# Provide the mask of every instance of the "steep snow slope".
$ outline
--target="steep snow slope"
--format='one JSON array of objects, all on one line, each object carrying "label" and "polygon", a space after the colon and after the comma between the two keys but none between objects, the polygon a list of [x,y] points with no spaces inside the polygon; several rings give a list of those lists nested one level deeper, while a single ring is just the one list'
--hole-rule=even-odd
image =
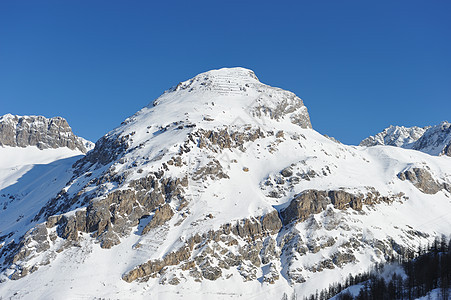
[{"label": "steep snow slope", "polygon": [[73,176],[37,213],[27,213],[30,230],[20,239],[21,234],[8,235],[10,228],[0,228],[5,237],[0,259],[2,268],[0,294],[20,298],[88,298],[92,297],[119,298],[195,299],[202,298],[229,299],[280,298],[284,292],[307,295],[347,276],[367,269],[372,264],[392,256],[402,255],[411,248],[431,240],[438,234],[451,234],[450,165],[449,157],[434,157],[418,151],[384,146],[356,147],[339,144],[312,130],[306,107],[294,94],[260,83],[252,71],[240,68],[209,71],[199,75],[166,92],[152,104],[137,113],[97,142],[95,149],[74,165]]},{"label": "steep snow slope", "polygon": [[391,126],[387,128],[382,132],[364,139],[360,144],[360,146],[364,146],[387,145],[400,147],[408,149],[414,149],[433,155],[444,155],[451,156],[451,124],[447,120],[438,125],[423,127],[424,128],[416,127],[407,128],[402,126]]}]

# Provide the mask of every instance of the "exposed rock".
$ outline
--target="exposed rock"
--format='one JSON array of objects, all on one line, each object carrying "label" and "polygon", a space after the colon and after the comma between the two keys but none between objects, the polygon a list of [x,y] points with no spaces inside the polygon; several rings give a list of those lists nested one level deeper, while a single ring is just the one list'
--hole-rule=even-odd
[{"label": "exposed rock", "polygon": [[0,146],[23,147],[32,146],[36,146],[40,149],[66,147],[73,150],[77,149],[85,154],[88,150],[83,139],[74,135],[66,120],[60,117],[56,117],[48,119],[42,116],[21,116],[6,114],[0,118]]},{"label": "exposed rock", "polygon": [[310,215],[319,213],[326,209],[328,204],[333,204],[335,208],[342,210],[346,209],[350,207],[357,211],[362,209],[363,202],[368,205],[382,201],[389,201],[391,200],[385,197],[381,197],[377,194],[368,193],[365,198],[363,195],[355,195],[342,190],[323,191],[313,190],[307,190],[299,194],[295,195],[288,206],[280,212],[284,226],[294,221],[298,223],[306,220]]},{"label": "exposed rock", "polygon": [[188,136],[190,140],[195,141],[193,140],[197,139],[197,146],[200,148],[207,148],[215,152],[218,152],[224,149],[228,149],[232,148],[237,149],[244,151],[245,150],[244,145],[247,142],[254,141],[260,138],[264,138],[265,136],[264,132],[262,131],[260,127],[252,128],[254,127],[245,127],[244,131],[234,130],[227,128],[219,130],[209,130],[199,129],[193,133]]},{"label": "exposed rock", "polygon": [[280,212],[282,217],[282,221],[285,226],[293,221],[300,222],[305,221],[308,216],[323,211],[330,202],[330,200],[327,195],[327,192],[323,191],[312,190],[308,190],[304,192],[295,196],[293,200],[290,202],[289,206]]},{"label": "exposed rock", "polygon": [[151,229],[164,224],[166,222],[171,219],[174,214],[173,210],[172,209],[169,204],[166,203],[155,211],[155,213],[151,220],[144,228],[142,234],[145,234],[151,230]]},{"label": "exposed rock", "polygon": [[88,169],[90,166],[98,163],[102,165],[106,165],[120,158],[125,152],[128,148],[128,136],[118,136],[114,134],[108,134],[100,138],[96,143],[95,148],[91,151],[82,159],[77,162],[74,166],[74,168],[79,169],[77,173],[81,175],[84,171]]},{"label": "exposed rock", "polygon": [[289,167],[286,168],[281,171],[281,175],[284,177],[289,177],[293,175],[293,172],[291,168]]},{"label": "exposed rock", "polygon": [[250,266],[245,264],[241,264],[238,268],[238,270],[243,279],[244,282],[255,280],[257,278],[256,274],[257,272],[257,268],[253,266]]},{"label": "exposed rock", "polygon": [[291,123],[301,126],[303,128],[312,128],[309,116],[307,112],[307,108],[304,106],[303,101],[294,94],[287,91],[282,99],[276,102],[274,101],[266,101],[266,99],[262,97],[256,100],[258,104],[253,108],[253,112],[254,116],[259,117],[263,115],[269,116],[272,119],[278,120],[287,117],[290,119]]},{"label": "exposed rock", "polygon": [[446,187],[442,184],[439,184],[432,176],[430,172],[425,169],[421,168],[412,168],[399,173],[397,174],[398,178],[402,180],[407,180],[409,181],[422,192],[428,194],[434,194]]},{"label": "exposed rock", "polygon": [[336,252],[333,256],[332,260],[334,264],[338,266],[338,267],[342,267],[343,265],[348,263],[355,262],[356,260],[355,256],[353,254],[349,253]]},{"label": "exposed rock", "polygon": [[[238,269],[242,275],[251,280],[256,278],[256,267],[261,267],[261,260],[269,261],[272,257],[278,257],[275,240],[268,236],[278,232],[283,225],[278,217],[277,210],[260,217],[242,220],[234,224],[225,224],[217,231],[210,231],[203,234],[202,236],[196,235],[190,238],[185,242],[185,246],[174,252],[168,253],[162,260],[151,260],[124,274],[123,279],[128,282],[149,277],[153,277],[163,269],[170,266],[179,265],[181,269],[189,269],[191,276],[198,280],[205,278],[211,280],[215,280],[222,276],[222,269],[227,269],[233,266],[239,266]],[[217,242],[222,241],[226,243],[230,246],[236,246],[238,255],[225,248],[221,247]],[[190,259],[193,249],[200,250],[192,262]],[[239,246],[236,238],[248,241],[243,246]],[[217,265],[212,264],[212,258],[219,262]],[[266,238],[264,244],[261,240]],[[274,281],[277,276],[274,274]]]},{"label": "exposed rock", "polygon": [[207,267],[202,269],[202,276],[207,279],[212,281],[217,279],[222,276],[222,272],[220,268],[219,267],[209,266]]},{"label": "exposed rock", "polygon": [[224,172],[222,167],[220,163],[215,159],[211,161],[206,165],[197,169],[194,173],[192,178],[194,179],[192,180],[197,180],[204,179],[202,180],[210,179],[214,180],[215,179],[229,178],[229,176],[225,173]]}]

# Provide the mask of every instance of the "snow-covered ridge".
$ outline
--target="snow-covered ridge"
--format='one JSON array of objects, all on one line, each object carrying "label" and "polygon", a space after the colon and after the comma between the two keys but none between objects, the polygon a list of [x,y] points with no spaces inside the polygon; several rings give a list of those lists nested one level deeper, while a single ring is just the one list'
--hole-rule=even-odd
[{"label": "snow-covered ridge", "polygon": [[390,126],[374,136],[371,136],[361,141],[360,146],[367,146],[386,145],[407,148],[421,137],[430,126],[425,127],[421,128],[416,126],[412,127],[396,126],[390,125]]},{"label": "snow-covered ridge", "polygon": [[42,149],[66,147],[72,150],[77,149],[82,152],[85,153],[93,148],[93,143],[74,135],[70,127],[65,119],[61,117],[46,118],[42,116],[20,116],[9,114],[0,116],[0,146],[22,147],[35,146]]},{"label": "snow-covered ridge", "polygon": [[371,136],[363,140],[360,144],[360,146],[367,146],[386,145],[399,147],[407,149],[412,149],[424,152],[433,155],[444,155],[451,156],[451,123],[444,121],[438,125],[433,126],[419,127],[390,126],[374,136]]},{"label": "snow-covered ridge", "polygon": [[443,122],[430,128],[412,145],[412,149],[418,150],[432,155],[442,155],[451,156],[451,123],[444,121]]}]

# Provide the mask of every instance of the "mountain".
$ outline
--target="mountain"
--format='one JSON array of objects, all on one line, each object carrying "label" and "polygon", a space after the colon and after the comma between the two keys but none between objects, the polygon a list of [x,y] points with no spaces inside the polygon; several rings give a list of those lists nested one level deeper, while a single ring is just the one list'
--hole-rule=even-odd
[{"label": "mountain", "polygon": [[0,146],[22,147],[35,146],[40,149],[46,149],[66,147],[72,150],[76,149],[84,153],[93,148],[93,143],[79,137],[75,136],[67,122],[64,118],[56,117],[48,119],[42,116],[20,116],[7,114],[0,117]]},{"label": "mountain", "polygon": [[415,126],[414,127],[394,126],[392,125],[390,126],[374,136],[371,136],[361,141],[360,146],[367,146],[386,145],[407,148],[421,137],[429,127],[423,127],[423,128]]},{"label": "mountain", "polygon": [[431,156],[422,152],[393,147],[354,147],[335,142],[313,130],[307,109],[300,98],[290,92],[261,83],[252,71],[242,68],[224,68],[203,73],[172,88],[96,142],[95,148],[63,171],[64,182],[47,177],[46,193],[31,191],[33,197],[11,201],[2,213],[9,219],[0,226],[0,294],[20,298],[100,298],[219,299],[282,298],[283,294],[309,295],[347,277],[366,270],[375,263],[399,256],[433,240],[439,234],[451,234],[451,162],[447,156]]},{"label": "mountain", "polygon": [[71,177],[70,167],[87,152],[86,151],[93,148],[93,143],[73,134],[65,119],[59,117],[48,119],[41,116],[15,116],[8,114],[0,117],[0,251],[4,254],[6,236],[14,234],[18,228],[28,228],[31,214],[62,188]]},{"label": "mountain", "polygon": [[433,126],[429,126],[421,128],[419,127],[413,127],[407,128],[403,126],[390,126],[374,136],[371,136],[363,140],[360,144],[360,146],[368,146],[387,145],[417,150],[433,155],[444,155],[451,156],[451,124],[444,120],[441,124]]},{"label": "mountain", "polygon": [[444,121],[440,124],[430,128],[412,145],[412,149],[418,150],[433,155],[444,155],[451,156],[451,123]]}]

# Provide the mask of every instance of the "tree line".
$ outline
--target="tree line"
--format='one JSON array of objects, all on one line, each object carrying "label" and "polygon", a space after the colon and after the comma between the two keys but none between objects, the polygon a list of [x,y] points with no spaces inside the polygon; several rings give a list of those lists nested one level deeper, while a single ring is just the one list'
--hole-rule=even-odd
[{"label": "tree line", "polygon": [[[403,250],[401,254],[391,258],[385,263],[376,264],[370,271],[355,276],[349,275],[344,282],[331,284],[328,288],[307,297],[303,297],[304,300],[324,300],[329,299],[335,296],[340,300],[369,300],[392,299],[410,300],[425,296],[431,291],[435,289],[439,289],[439,294],[441,299],[450,299],[451,277],[451,240],[443,236],[425,247],[420,247],[415,251]],[[394,273],[391,278],[385,279],[380,275],[388,264],[397,264],[403,269],[405,274]],[[354,296],[348,291],[343,291],[347,288],[359,284],[362,286],[358,295]]]}]

